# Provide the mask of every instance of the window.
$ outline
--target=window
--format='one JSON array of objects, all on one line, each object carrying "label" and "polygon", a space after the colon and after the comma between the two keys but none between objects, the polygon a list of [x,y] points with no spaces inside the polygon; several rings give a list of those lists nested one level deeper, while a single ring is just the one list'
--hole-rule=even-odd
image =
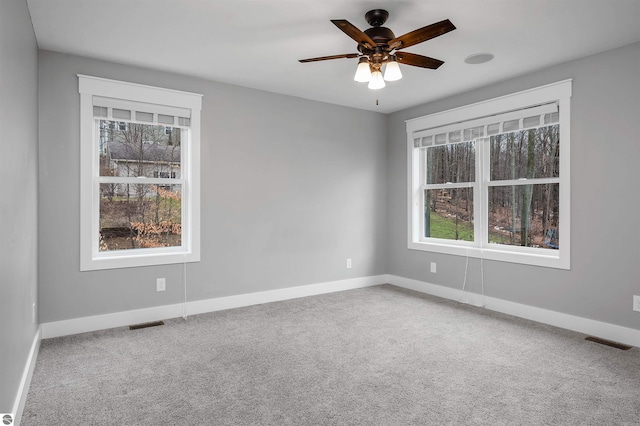
[{"label": "window", "polygon": [[409,248],[414,249],[566,269],[570,269],[569,178],[569,129],[571,81],[567,80],[479,103],[407,121],[409,186]]},{"label": "window", "polygon": [[81,97],[81,270],[91,270],[199,261],[200,239],[199,182],[200,115],[202,95],[79,75],[79,90]]}]

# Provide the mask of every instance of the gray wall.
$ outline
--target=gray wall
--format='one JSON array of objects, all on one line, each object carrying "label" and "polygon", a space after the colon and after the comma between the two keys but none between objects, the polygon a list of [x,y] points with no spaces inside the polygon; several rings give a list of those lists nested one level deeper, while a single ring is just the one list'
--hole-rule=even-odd
[{"label": "gray wall", "polygon": [[[528,266],[512,263],[485,261],[485,294],[497,298],[632,328],[640,330],[640,313],[632,312],[632,294],[640,294],[640,258],[636,226],[640,206],[638,169],[640,162],[640,43],[631,45],[557,66],[477,90],[388,115],[388,216],[387,269],[388,273],[454,288],[462,289],[466,258],[407,249],[407,181],[405,120],[573,77],[573,94],[571,108],[571,271]],[[470,259],[468,290],[480,293],[480,260]],[[437,262],[437,275],[429,272],[430,261]],[[424,90],[429,90],[427,81]]]},{"label": "gray wall", "polygon": [[[41,320],[47,322],[182,302],[182,265],[175,265],[86,272],[79,272],[79,116],[78,73],[194,92],[203,93],[201,166],[202,170],[202,245],[201,262],[188,264],[188,300],[198,300],[385,273],[386,139],[384,115],[160,72],[45,51],[39,52],[40,163],[40,264]],[[155,292],[156,277],[167,277],[167,292]],[[347,257],[353,258],[353,269],[346,270]]]},{"label": "gray wall", "polygon": [[0,181],[3,185],[0,201],[0,285],[0,412],[11,413],[30,349],[37,331],[37,324],[32,323],[32,303],[37,302],[37,187],[38,165],[37,142],[38,135],[37,80],[37,46],[26,2],[22,0],[2,0],[0,4]]}]

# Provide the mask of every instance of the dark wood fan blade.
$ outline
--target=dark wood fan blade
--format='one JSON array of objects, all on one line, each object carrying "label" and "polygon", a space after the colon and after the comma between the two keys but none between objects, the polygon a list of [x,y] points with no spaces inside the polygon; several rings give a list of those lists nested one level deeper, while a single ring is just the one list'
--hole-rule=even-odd
[{"label": "dark wood fan blade", "polygon": [[447,19],[440,22],[429,25],[413,31],[391,40],[388,43],[390,49],[402,49],[434,38],[456,29],[456,27]]},{"label": "dark wood fan blade", "polygon": [[298,60],[302,63],[319,61],[336,59],[345,58],[355,58],[361,55],[355,53],[351,53],[349,54],[344,54],[328,56]]},{"label": "dark wood fan blade", "polygon": [[441,66],[444,62],[436,59],[416,54],[405,52],[396,52],[396,56],[399,63],[403,64],[432,69],[436,69]]},{"label": "dark wood fan blade", "polygon": [[377,44],[366,34],[350,23],[346,20],[331,20],[335,25],[351,38],[368,49],[373,49]]}]

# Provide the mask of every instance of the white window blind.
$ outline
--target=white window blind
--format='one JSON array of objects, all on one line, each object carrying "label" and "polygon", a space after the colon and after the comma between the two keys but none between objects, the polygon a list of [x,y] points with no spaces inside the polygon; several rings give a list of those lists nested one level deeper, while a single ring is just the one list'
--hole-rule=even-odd
[{"label": "white window blind", "polygon": [[414,148],[426,147],[428,146],[468,142],[478,138],[554,124],[559,122],[558,104],[555,102],[531,107],[456,123],[449,124],[428,129],[418,130],[413,133]]},{"label": "white window blind", "polygon": [[191,123],[190,117],[191,113],[191,109],[144,103],[127,101],[111,98],[97,96],[93,96],[93,112],[94,118],[100,118],[154,124],[170,125],[176,127],[189,127]]}]

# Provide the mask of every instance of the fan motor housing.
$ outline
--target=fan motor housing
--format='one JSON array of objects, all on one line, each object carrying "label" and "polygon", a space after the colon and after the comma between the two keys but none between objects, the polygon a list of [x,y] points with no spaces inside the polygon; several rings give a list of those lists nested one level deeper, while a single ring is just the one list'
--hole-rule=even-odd
[{"label": "fan motor housing", "polygon": [[395,38],[394,33],[388,28],[381,26],[385,23],[389,16],[389,12],[382,9],[369,10],[365,15],[365,20],[373,27],[364,31],[378,46],[385,45],[391,40]]},{"label": "fan motor housing", "polygon": [[368,35],[377,45],[386,44],[391,40],[395,38],[394,33],[388,28],[379,26],[381,27],[373,27],[368,29],[363,32]]}]

